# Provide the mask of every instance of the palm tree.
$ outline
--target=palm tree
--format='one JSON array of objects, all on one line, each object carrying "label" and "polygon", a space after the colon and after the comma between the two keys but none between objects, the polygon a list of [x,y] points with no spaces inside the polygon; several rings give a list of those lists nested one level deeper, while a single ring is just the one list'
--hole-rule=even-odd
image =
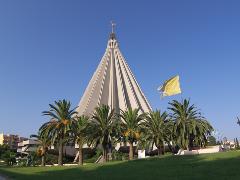
[{"label": "palm tree", "polygon": [[145,115],[146,114],[141,114],[139,113],[140,109],[135,109],[129,108],[129,109],[125,111],[121,110],[120,112],[120,116],[122,120],[121,127],[121,131],[123,132],[123,136],[127,139],[126,140],[129,144],[129,160],[132,160],[134,155],[133,152],[133,143],[138,141],[137,140],[140,138],[141,128],[142,128],[141,125],[144,119]]},{"label": "palm tree", "polygon": [[197,121],[196,119],[196,124],[195,129],[193,133],[194,142],[201,147],[205,147],[207,143],[208,139],[208,136],[212,134],[210,133],[214,130],[210,123],[207,120],[203,119],[198,119]]},{"label": "palm tree", "polygon": [[79,160],[79,165],[83,165],[83,146],[86,142],[87,144],[87,136],[88,138],[87,128],[89,121],[89,117],[83,115],[75,118],[75,121],[72,121],[71,130],[72,133],[74,138],[74,143],[75,141],[78,145],[79,149],[78,148]]},{"label": "palm tree", "polygon": [[168,119],[165,123],[166,129],[165,134],[166,132],[165,137],[165,141],[168,145],[168,147],[173,154],[177,151],[177,147],[178,147],[176,143],[176,136],[174,126],[175,128],[175,123],[173,119],[172,121],[171,117],[170,119],[168,114]]},{"label": "palm tree", "polygon": [[163,152],[164,143],[167,139],[168,141],[168,135],[171,134],[171,130],[168,125],[168,116],[167,112],[160,113],[162,112],[158,110],[150,112],[146,115],[146,119],[143,124],[143,125],[146,130],[146,138],[154,143],[158,150],[158,155],[162,154]]},{"label": "palm tree", "polygon": [[183,149],[188,149],[192,147],[194,141],[197,142],[203,142],[203,140],[206,136],[207,134],[205,133],[210,133],[213,129],[211,125],[201,116],[201,114],[194,104],[190,106],[190,101],[185,99],[181,102],[174,100],[172,100],[174,101],[169,103],[170,105],[169,109],[172,111],[170,115],[170,119],[171,118],[175,121],[174,128],[174,132],[176,144],[177,144]]},{"label": "palm tree", "polygon": [[39,132],[38,135],[30,135],[30,138],[35,138],[35,142],[36,141],[38,142],[37,155],[40,156],[41,156],[41,166],[45,166],[46,164],[46,156],[48,149],[51,144],[51,141],[47,135],[43,133]]},{"label": "palm tree", "polygon": [[116,125],[114,109],[111,110],[109,106],[105,105],[101,105],[100,107],[96,107],[89,124],[89,129],[90,133],[89,140],[91,143],[89,144],[93,144],[96,146],[101,145],[103,152],[103,162],[105,162],[109,159],[107,158],[108,150],[111,148],[115,132]]},{"label": "palm tree", "polygon": [[194,122],[195,120],[200,118],[199,114],[194,105],[189,106],[189,100],[186,100],[186,99],[182,102],[178,102],[180,101],[173,100],[173,102],[169,102],[170,106],[168,109],[169,109],[173,112],[170,115],[171,118],[175,121],[174,130],[176,141],[177,144],[183,149],[188,149],[190,144],[190,135],[192,134],[194,127]]},{"label": "palm tree", "polygon": [[49,111],[42,111],[43,115],[49,116],[51,119],[49,122],[45,123],[40,127],[40,131],[44,132],[44,133],[48,134],[49,137],[51,137],[52,144],[53,144],[57,143],[59,152],[58,163],[59,167],[63,165],[63,148],[69,134],[70,126],[74,116],[74,115],[78,113],[74,110],[76,109],[71,109],[71,103],[68,101],[64,99],[64,100],[55,101],[54,104],[55,105],[49,104],[50,108]]}]

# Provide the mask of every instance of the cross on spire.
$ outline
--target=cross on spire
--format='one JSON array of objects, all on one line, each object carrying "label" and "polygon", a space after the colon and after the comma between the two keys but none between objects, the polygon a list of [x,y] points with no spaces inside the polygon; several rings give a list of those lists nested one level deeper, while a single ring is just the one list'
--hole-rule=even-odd
[{"label": "cross on spire", "polygon": [[114,21],[111,21],[112,33],[114,33],[114,30],[116,26],[116,23],[112,22]]}]

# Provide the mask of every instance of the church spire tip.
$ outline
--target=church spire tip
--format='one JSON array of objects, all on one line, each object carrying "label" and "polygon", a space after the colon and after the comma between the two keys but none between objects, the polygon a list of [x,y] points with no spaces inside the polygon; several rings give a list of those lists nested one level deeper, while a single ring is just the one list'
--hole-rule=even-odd
[{"label": "church spire tip", "polygon": [[111,23],[111,30],[110,39],[116,39],[115,31],[114,31],[116,26],[116,22],[115,24],[114,21],[109,22]]},{"label": "church spire tip", "polygon": [[111,23],[112,31],[113,34],[114,32],[114,30],[116,26],[116,22],[115,24],[114,21],[109,22]]}]

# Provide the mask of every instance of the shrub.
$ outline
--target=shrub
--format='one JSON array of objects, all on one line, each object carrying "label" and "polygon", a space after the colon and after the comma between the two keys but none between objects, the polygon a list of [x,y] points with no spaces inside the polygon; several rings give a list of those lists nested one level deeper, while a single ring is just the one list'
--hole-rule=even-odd
[{"label": "shrub", "polygon": [[16,153],[12,152],[9,150],[5,151],[1,156],[1,158],[8,164],[6,165],[13,166],[15,163],[16,165],[16,157],[15,159]]},{"label": "shrub", "polygon": [[129,154],[125,153],[119,151],[113,150],[112,153],[112,160],[119,161],[124,160],[128,160],[128,155]]}]

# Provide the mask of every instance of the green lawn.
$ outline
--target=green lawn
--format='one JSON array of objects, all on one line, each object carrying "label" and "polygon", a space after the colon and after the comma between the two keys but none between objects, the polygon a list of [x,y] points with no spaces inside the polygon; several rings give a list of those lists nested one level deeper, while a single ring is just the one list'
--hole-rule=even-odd
[{"label": "green lawn", "polygon": [[152,179],[173,180],[197,180],[195,179],[203,180],[208,179],[212,180],[233,179],[240,180],[240,152],[234,151],[235,152],[230,152],[211,154],[191,156],[166,156],[159,158],[152,158],[141,160],[118,162],[111,162],[104,165],[92,164],[87,165],[81,168],[77,167],[26,167],[22,168],[18,167],[12,168],[0,167],[0,174],[6,175],[12,179],[28,180],[29,179],[40,180],[56,179],[58,180],[67,179],[71,180],[76,179],[96,180],[94,179],[111,180],[144,180]]}]

